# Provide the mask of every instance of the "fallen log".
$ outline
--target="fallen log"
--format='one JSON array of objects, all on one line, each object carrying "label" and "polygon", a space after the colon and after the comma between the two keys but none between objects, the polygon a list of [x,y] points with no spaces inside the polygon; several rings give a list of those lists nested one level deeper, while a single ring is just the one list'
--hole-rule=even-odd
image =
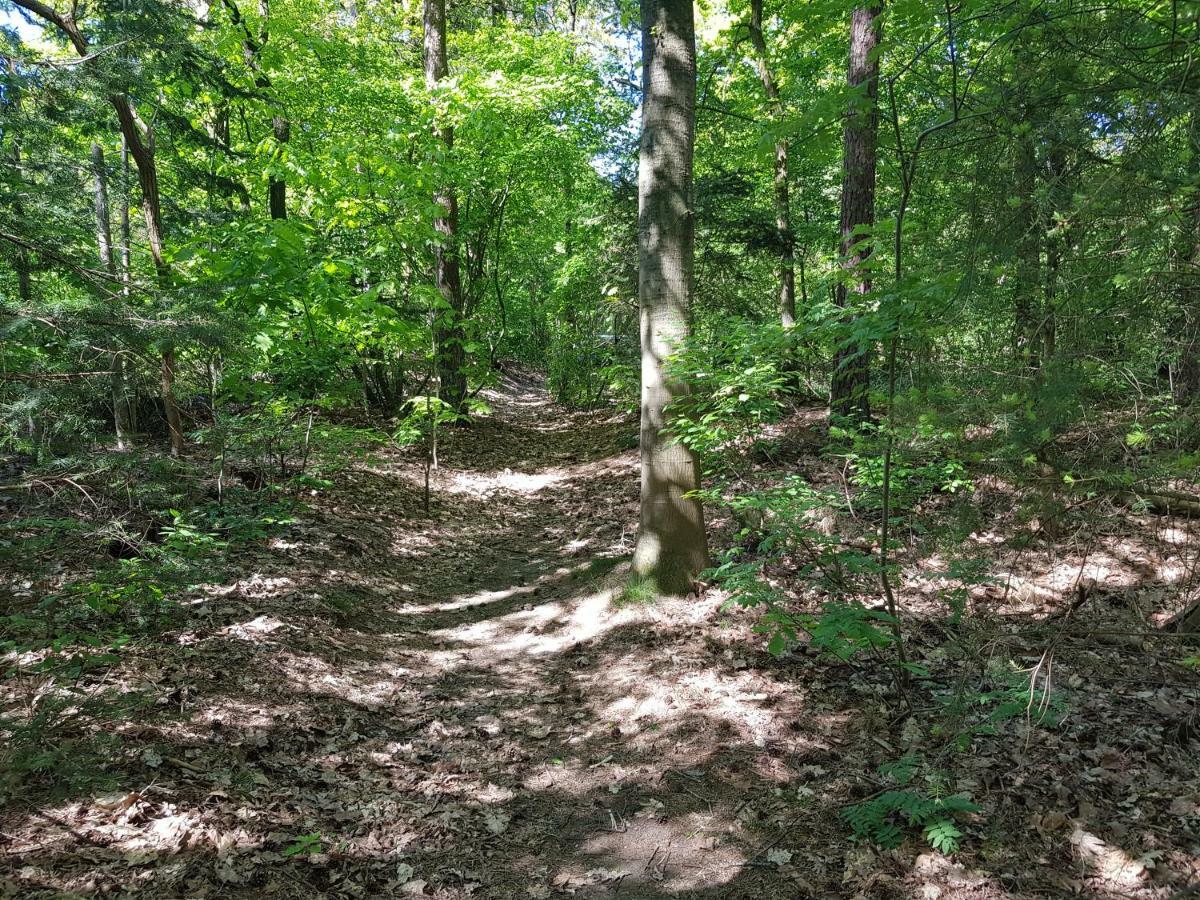
[{"label": "fallen log", "polygon": [[1144,488],[1136,490],[1126,490],[1118,493],[1118,498],[1123,502],[1130,504],[1144,504],[1157,513],[1167,515],[1176,515],[1188,517],[1200,517],[1200,496],[1164,488]]}]

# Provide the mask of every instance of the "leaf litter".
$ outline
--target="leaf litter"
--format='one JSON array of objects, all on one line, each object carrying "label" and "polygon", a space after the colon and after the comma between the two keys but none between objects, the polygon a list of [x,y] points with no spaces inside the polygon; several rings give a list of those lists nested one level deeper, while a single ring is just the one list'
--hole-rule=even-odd
[{"label": "leaf litter", "polygon": [[[0,828],[0,883],[5,896],[550,898],[556,896],[965,898],[1086,897],[1164,898],[1200,877],[1200,782],[1194,769],[1198,679],[1153,644],[1086,640],[1064,624],[1055,646],[1055,678],[1070,713],[1061,728],[1043,731],[1019,720],[976,741],[956,769],[956,789],[968,789],[982,809],[952,859],[911,841],[890,852],[852,843],[838,814],[843,807],[880,790],[876,769],[906,748],[940,753],[928,709],[896,716],[881,667],[830,664],[804,653],[768,657],[748,615],[723,613],[717,591],[650,605],[614,605],[637,520],[637,460],[628,419],[608,412],[568,412],[553,405],[538,382],[515,377],[489,397],[495,413],[445,437],[429,518],[421,511],[422,461],[414,453],[378,452],[306,502],[285,535],[234,555],[234,578],[196,588],[183,621],[161,640],[133,646],[108,674],[80,678],[81,692],[117,684],[155,697],[133,717],[88,725],[76,738],[115,737],[100,766],[109,790],[63,779],[40,793],[9,787]],[[1021,590],[982,589],[972,601],[994,618],[995,650],[1032,664],[1047,651],[1044,634],[1029,630],[1069,604],[1070,547],[1025,554]],[[1112,536],[1144,544],[1133,564],[1093,553],[1106,571],[1089,620],[1132,632],[1131,615],[1164,588],[1128,577],[1155,550],[1155,519],[1127,517]],[[913,651],[929,665],[946,665],[934,625],[919,624]],[[36,702],[36,679],[16,676],[3,688],[6,707]],[[908,560],[911,613],[923,623],[919,560]],[[88,563],[81,549],[62,556],[66,568]],[[809,456],[802,466],[820,478],[821,461]],[[997,567],[1013,562],[992,539]],[[1015,527],[998,515],[992,532]]]}]

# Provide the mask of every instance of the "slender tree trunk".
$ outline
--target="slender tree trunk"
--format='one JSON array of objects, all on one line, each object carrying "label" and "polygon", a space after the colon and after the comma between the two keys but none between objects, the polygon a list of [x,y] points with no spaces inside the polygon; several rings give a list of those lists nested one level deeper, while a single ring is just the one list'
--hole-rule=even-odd
[{"label": "slender tree trunk", "polygon": [[177,456],[181,453],[184,445],[183,432],[180,414],[177,405],[174,401],[174,384],[176,369],[176,355],[174,347],[168,346],[161,351],[161,387],[168,427],[172,455]]},{"label": "slender tree trunk", "polygon": [[[106,170],[103,150],[99,142],[91,145],[91,160],[93,175],[93,191],[97,246],[100,262],[106,272],[116,278],[117,268],[114,256],[111,229],[111,219]],[[129,447],[130,421],[130,405],[125,382],[123,357],[120,350],[113,350],[110,355],[111,373],[110,377],[114,427],[117,449],[124,450]]]},{"label": "slender tree trunk", "polygon": [[1013,342],[1018,361],[1030,369],[1037,369],[1039,362],[1039,350],[1037,340],[1039,332],[1038,301],[1041,277],[1041,238],[1042,230],[1035,197],[1037,167],[1033,134],[1025,133],[1018,137],[1015,147],[1014,171],[1018,203],[1016,229],[1018,259],[1017,282],[1014,288],[1014,327]]},{"label": "slender tree trunk", "polygon": [[[28,306],[32,301],[32,286],[30,265],[28,252],[21,246],[15,249],[14,266],[18,281],[18,296],[23,306]],[[6,99],[4,112],[19,113],[22,96],[21,88],[17,79],[18,73],[16,60],[10,56],[7,60],[8,73],[10,77],[8,94]],[[19,197],[19,184],[22,179],[22,154],[19,139],[13,136],[12,140],[11,155],[13,167],[18,179],[18,196],[14,204],[14,211],[19,218],[24,212]]]},{"label": "slender tree trunk", "polygon": [[[786,138],[780,138],[775,141],[773,177],[774,207],[780,256],[779,275],[779,312],[782,325],[790,329],[796,321],[794,239],[791,228],[791,212],[789,190],[789,145]],[[769,58],[762,25],[763,13],[763,0],[751,0],[750,38],[755,52],[756,69],[774,114],[782,111],[778,88],[769,65]]]},{"label": "slender tree trunk", "polygon": [[696,457],[666,432],[666,410],[671,401],[684,393],[686,386],[669,379],[664,368],[667,358],[688,336],[694,268],[694,220],[692,190],[696,91],[694,26],[692,0],[641,0],[643,67],[643,104],[639,172],[639,281],[641,349],[641,509],[639,534],[633,560],[634,575],[649,580],[663,593],[684,594],[709,560],[701,502],[688,495],[700,486]]},{"label": "slender tree trunk", "polygon": [[1051,363],[1056,352],[1059,273],[1067,243],[1064,224],[1055,220],[1056,212],[1061,213],[1070,196],[1065,181],[1067,174],[1067,159],[1065,150],[1060,146],[1052,146],[1049,151],[1048,168],[1050,199],[1049,208],[1041,228],[1045,236],[1045,264],[1039,332],[1041,341],[1042,364],[1047,365]]},{"label": "slender tree trunk", "polygon": [[[457,195],[451,186],[443,185],[436,193],[434,199],[439,211],[433,224],[439,236],[435,251],[435,284],[446,307],[439,310],[433,326],[440,398],[457,412],[461,410],[467,391],[465,372],[465,335],[463,327],[464,299],[461,282],[458,240],[459,236]],[[426,87],[432,91],[449,73],[446,45],[446,21],[445,0],[424,0],[424,70]],[[437,133],[448,154],[453,147],[454,135],[452,126],[438,126]]]},{"label": "slender tree trunk", "polygon": [[1182,407],[1200,400],[1200,194],[1195,192],[1200,186],[1200,111],[1193,110],[1189,122],[1188,182],[1193,191],[1188,197],[1183,219],[1176,268],[1177,287],[1175,294],[1177,301],[1173,331],[1176,343],[1175,358],[1172,363],[1171,383],[1174,399]]},{"label": "slender tree trunk", "polygon": [[[151,126],[141,120],[133,106],[124,95],[112,98],[120,123],[126,146],[137,170],[141,193],[147,240],[159,285],[164,288],[169,285],[171,274],[164,255],[162,218],[155,160],[154,135]],[[161,383],[162,389],[161,397],[168,426],[170,449],[173,456],[179,456],[185,446],[180,414],[174,392],[176,361],[176,347],[172,344],[168,344],[160,350]]]},{"label": "slender tree trunk", "polygon": [[[287,218],[287,186],[285,180],[273,174],[269,180],[269,210],[272,220],[282,220]],[[290,123],[286,118],[277,115],[273,117],[273,132],[276,143],[281,146],[287,143],[290,139]]]},{"label": "slender tree trunk", "polygon": [[120,261],[121,277],[123,284],[122,292],[123,296],[128,297],[130,293],[131,271],[131,227],[129,211],[129,154],[126,140],[122,135],[120,156],[121,162],[121,183],[122,201],[119,212]]},{"label": "slender tree trunk", "polygon": [[[122,295],[127,301],[130,295],[132,274],[131,265],[131,228],[129,202],[130,188],[130,169],[128,148],[124,136],[122,136],[120,153],[121,167],[121,201],[118,218],[119,224],[119,255],[120,275],[122,282]],[[129,390],[129,384],[123,358],[116,360],[121,368],[121,380],[125,387],[128,400],[127,412],[128,416],[128,433],[131,437],[137,431],[136,404]]]},{"label": "slender tree trunk", "polygon": [[[865,296],[871,290],[871,278],[867,266],[872,250],[871,230],[875,222],[875,193],[877,152],[879,63],[878,58],[880,5],[854,7],[851,18],[848,83],[855,99],[845,121],[843,151],[843,181],[841,199],[840,252],[844,274],[837,284],[835,303],[847,311],[844,321],[848,329],[857,314],[852,311],[851,296]],[[870,418],[870,346],[846,337],[835,352],[831,391],[831,412],[856,421],[864,421]]]},{"label": "slender tree trunk", "polygon": [[[241,29],[243,34],[242,47],[244,64],[254,77],[255,87],[264,95],[269,95],[272,87],[271,79],[262,68],[260,56],[270,37],[270,0],[259,0],[258,7],[259,26],[256,34],[244,18],[235,0],[223,0],[223,4],[229,13],[233,25]],[[273,171],[268,174],[268,211],[273,220],[287,219],[286,180]],[[276,153],[281,153],[281,147],[290,141],[290,121],[276,112],[272,117],[272,133],[277,146]],[[357,6],[352,4],[348,12],[352,14],[353,19],[357,19]]]},{"label": "slender tree trunk", "polygon": [[91,148],[91,162],[93,178],[93,191],[97,246],[100,263],[107,273],[115,277],[117,273],[112,244],[110,211],[107,184],[107,176],[103,151],[100,143],[92,143]]}]

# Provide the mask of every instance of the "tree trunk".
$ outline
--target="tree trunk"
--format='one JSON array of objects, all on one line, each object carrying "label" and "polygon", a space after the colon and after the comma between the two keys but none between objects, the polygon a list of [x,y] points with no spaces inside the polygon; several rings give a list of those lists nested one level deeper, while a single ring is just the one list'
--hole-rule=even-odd
[{"label": "tree trunk", "polygon": [[[271,80],[261,66],[260,56],[270,37],[270,0],[259,0],[258,7],[259,25],[257,35],[252,31],[234,0],[222,0],[230,15],[232,24],[240,28],[243,33],[242,47],[244,64],[254,76],[255,87],[266,96],[271,90]],[[287,218],[286,192],[286,181],[273,171],[268,176],[268,208],[271,219],[282,220]],[[277,146],[276,153],[281,153],[280,148],[290,140],[290,122],[281,115],[275,113],[272,117],[272,132]],[[357,17],[357,7],[353,16]]]},{"label": "tree trunk", "polygon": [[1017,263],[1017,282],[1014,288],[1014,324],[1013,343],[1018,362],[1027,369],[1036,369],[1039,364],[1039,349],[1037,345],[1039,326],[1037,310],[1041,273],[1041,231],[1035,195],[1037,165],[1032,132],[1018,136],[1015,148],[1014,172],[1018,203],[1016,229],[1018,258]]},{"label": "tree trunk", "polygon": [[[99,142],[91,145],[91,159],[93,175],[93,188],[97,246],[100,262],[106,272],[114,277],[118,274],[113,252],[110,209],[107,185],[107,175],[103,151]],[[111,373],[110,377],[114,427],[117,449],[124,450],[129,447],[130,421],[130,404],[125,382],[123,357],[119,349],[110,354]]]},{"label": "tree trunk", "polygon": [[[433,326],[440,399],[456,411],[460,411],[466,398],[467,388],[464,368],[465,356],[465,335],[463,325],[464,299],[461,282],[458,241],[458,209],[456,193],[450,185],[442,185],[435,194],[434,199],[439,211],[433,224],[439,236],[435,249],[435,283],[444,305],[436,314]],[[446,46],[446,21],[445,0],[424,0],[424,71],[426,88],[432,91],[449,73]],[[449,154],[453,146],[454,135],[452,126],[438,126],[437,134]]]},{"label": "tree trunk", "polygon": [[[835,303],[847,311],[843,321],[848,330],[857,314],[850,309],[852,295],[865,296],[871,290],[871,279],[866,267],[873,248],[871,230],[875,222],[875,192],[877,151],[879,62],[878,58],[880,5],[854,7],[851,18],[848,81],[854,100],[845,120],[843,150],[843,181],[841,198],[840,251],[843,274],[837,285]],[[855,421],[866,421],[870,416],[870,346],[845,336],[836,351],[831,386],[831,412]]]},{"label": "tree trunk", "polygon": [[[789,188],[789,145],[786,138],[778,138],[774,146],[774,166],[773,173],[774,207],[780,256],[779,275],[779,312],[782,325],[787,328],[794,326],[796,318],[795,288],[794,241],[792,233]],[[769,65],[769,59],[762,26],[763,0],[751,0],[750,38],[755,52],[756,67],[766,95],[774,113],[782,112],[778,89]]]},{"label": "tree trunk", "polygon": [[1065,183],[1068,162],[1065,149],[1060,145],[1051,146],[1048,155],[1048,173],[1050,197],[1049,210],[1043,222],[1046,262],[1044,276],[1042,309],[1039,327],[1041,340],[1042,363],[1046,365],[1051,363],[1056,352],[1059,272],[1067,245],[1065,234],[1066,224],[1055,220],[1056,212],[1065,215],[1064,210],[1070,194]]},{"label": "tree trunk", "polygon": [[[18,281],[18,296],[22,304],[27,307],[32,301],[32,287],[30,263],[27,249],[18,246],[15,250],[14,266]],[[16,79],[18,74],[16,60],[10,56],[7,60],[8,73],[10,77],[8,93],[4,106],[14,114],[19,113],[21,102],[21,89]],[[19,198],[19,182],[22,178],[22,154],[19,139],[14,136],[12,141],[11,156],[14,171],[18,180],[18,198],[14,204],[14,212],[18,218],[24,213]]]},{"label": "tree trunk", "polygon": [[93,178],[94,211],[95,217],[97,246],[100,263],[109,275],[116,276],[116,267],[113,253],[107,179],[103,150],[99,143],[92,143],[91,148],[91,159]]},{"label": "tree trunk", "polygon": [[129,154],[126,140],[122,135],[120,156],[121,160],[121,183],[122,201],[119,213],[120,259],[121,277],[123,284],[122,292],[123,296],[128,297],[130,292],[131,272],[131,226],[129,212]]},{"label": "tree trunk", "polygon": [[[170,280],[170,273],[163,250],[163,228],[154,151],[154,134],[151,126],[140,118],[132,102],[126,94],[116,93],[108,98],[116,113],[124,141],[137,169],[141,189],[147,241],[160,286],[166,286]],[[15,4],[57,27],[70,42],[79,56],[87,60],[89,56],[89,45],[72,13],[61,13],[38,0],[12,0]],[[173,391],[175,356],[174,348],[167,348],[162,355],[162,399],[171,434],[172,453],[176,455],[182,450],[182,432],[179,414]]]},{"label": "tree trunk", "polygon": [[1200,194],[1195,192],[1200,186],[1200,111],[1192,111],[1189,122],[1188,186],[1194,191],[1188,197],[1188,204],[1184,211],[1181,239],[1176,255],[1177,303],[1173,331],[1177,343],[1175,357],[1172,363],[1171,386],[1174,399],[1179,406],[1187,406],[1200,400]]},{"label": "tree trunk", "polygon": [[[286,199],[287,189],[286,181],[273,174],[269,180],[269,207],[270,217],[274,220],[282,220],[287,218],[287,203]],[[290,124],[288,120],[280,116],[273,116],[273,132],[276,143],[282,146],[290,140]]]},{"label": "tree trunk", "polygon": [[183,432],[180,413],[177,405],[174,401],[174,385],[176,362],[175,347],[165,347],[161,353],[161,376],[162,396],[164,400],[164,409],[167,421],[171,451],[171,456],[179,456],[183,450],[184,444]]},{"label": "tree trunk", "polygon": [[665,431],[667,406],[687,389],[683,384],[668,379],[664,366],[667,358],[688,336],[694,265],[694,220],[692,194],[696,86],[695,77],[695,42],[692,0],[642,0],[643,104],[639,170],[639,220],[638,225],[641,352],[641,508],[639,533],[633,560],[633,572],[665,593],[684,594],[709,560],[701,502],[687,495],[700,487],[698,465],[694,455]]},{"label": "tree trunk", "polygon": [[[129,155],[126,141],[122,135],[121,144],[121,202],[118,216],[120,245],[119,252],[120,275],[122,282],[122,296],[127,300],[130,295],[132,274],[131,265],[131,228],[129,204]],[[124,385],[128,404],[126,411],[128,416],[128,433],[131,437],[137,431],[136,404],[134,396],[130,395],[128,380],[123,359],[117,361],[121,368],[121,378]]]}]

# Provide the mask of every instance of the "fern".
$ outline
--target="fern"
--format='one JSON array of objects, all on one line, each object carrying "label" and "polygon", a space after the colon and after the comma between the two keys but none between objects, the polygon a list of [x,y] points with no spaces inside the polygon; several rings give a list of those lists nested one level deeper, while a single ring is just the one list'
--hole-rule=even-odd
[{"label": "fern", "polygon": [[[945,779],[938,772],[924,776],[929,788],[908,787],[885,792],[844,809],[841,814],[858,840],[873,843],[885,849],[897,847],[902,843],[908,830],[919,829],[928,843],[941,852],[949,854],[957,851],[962,833],[955,824],[955,818],[961,814],[979,811],[979,807],[965,794],[944,794]],[[911,783],[921,764],[920,757],[908,755],[897,760],[880,766],[880,772],[903,785]]]}]

